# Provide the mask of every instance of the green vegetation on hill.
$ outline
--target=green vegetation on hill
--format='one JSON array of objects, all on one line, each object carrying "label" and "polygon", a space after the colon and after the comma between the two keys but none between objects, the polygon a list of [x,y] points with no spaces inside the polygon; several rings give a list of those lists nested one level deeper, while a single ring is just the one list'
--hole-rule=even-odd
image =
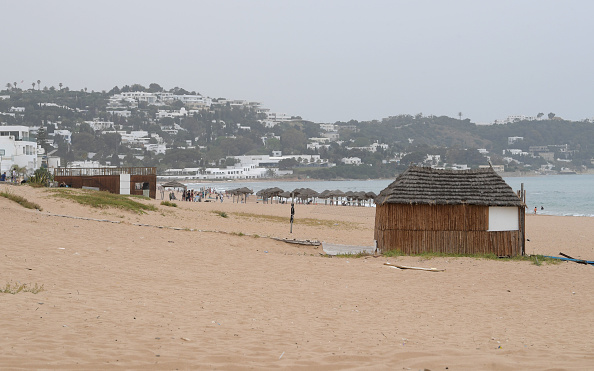
[{"label": "green vegetation on hill", "polygon": [[[40,127],[36,140],[49,152],[55,150],[46,141],[51,138],[57,150],[53,154],[61,157],[63,162],[89,159],[120,166],[156,166],[159,172],[169,168],[202,168],[228,166],[235,162],[227,156],[270,154],[276,150],[285,154],[321,155],[322,163],[286,162],[281,167],[295,169],[298,176],[326,179],[347,178],[351,179],[389,177],[409,164],[425,162],[427,155],[438,156],[442,164],[465,164],[472,167],[488,164],[488,159],[478,149],[485,149],[493,166],[504,164],[510,170],[536,169],[548,162],[538,157],[503,154],[504,150],[512,148],[528,152],[530,146],[550,146],[556,167],[591,168],[594,155],[594,124],[587,121],[580,122],[564,121],[553,114],[541,121],[521,121],[503,125],[476,125],[469,120],[444,116],[400,115],[369,121],[335,122],[339,138],[325,148],[307,149],[310,138],[318,138],[326,134],[319,124],[296,117],[271,127],[266,125],[267,115],[256,105],[234,105],[215,98],[209,110],[197,110],[186,116],[157,118],[158,110],[178,110],[185,105],[180,101],[173,101],[164,106],[154,106],[141,102],[136,105],[128,104],[130,118],[111,114],[106,103],[115,94],[132,91],[161,92],[165,90],[155,82],[147,87],[137,84],[114,88],[108,92],[74,91],[64,86],[23,90],[11,85],[0,93],[10,98],[0,100],[0,113],[9,113],[12,107],[25,107],[25,113],[0,115],[0,121],[7,125],[23,125]],[[148,150],[144,144],[123,144],[121,133],[142,130],[150,134],[149,144],[156,144],[160,141],[167,146],[167,153],[161,154]],[[86,121],[95,120],[113,122],[114,128],[94,131]],[[340,165],[342,158],[359,157],[364,166]],[[64,136],[54,134],[58,129],[72,131],[72,140],[69,144]],[[197,94],[175,86],[167,92],[175,94]],[[374,153],[365,148],[375,143],[388,145],[387,149],[378,147]],[[524,137],[512,145],[508,145],[508,137]],[[321,167],[326,160],[339,166],[329,168]],[[509,156],[516,161],[509,164]],[[558,159],[567,161],[557,163]]]}]

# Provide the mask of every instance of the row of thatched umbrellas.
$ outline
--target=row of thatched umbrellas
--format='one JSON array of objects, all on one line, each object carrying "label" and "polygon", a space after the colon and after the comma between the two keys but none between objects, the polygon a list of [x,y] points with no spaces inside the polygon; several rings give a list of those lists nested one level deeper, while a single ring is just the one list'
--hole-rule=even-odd
[{"label": "row of thatched umbrellas", "polygon": [[[336,199],[336,204],[339,204],[339,199],[345,199],[349,202],[355,201],[359,203],[374,199],[377,195],[373,192],[365,192],[361,191],[357,192],[350,191],[344,192],[340,190],[326,190],[320,193],[310,188],[298,188],[292,191],[284,191],[283,189],[276,187],[259,190],[256,194],[257,196],[261,197],[265,202],[275,197],[287,199],[293,197],[303,202],[307,202],[316,198],[329,199],[332,205]],[[243,187],[226,191],[234,196],[246,196],[254,192],[247,187]]]}]

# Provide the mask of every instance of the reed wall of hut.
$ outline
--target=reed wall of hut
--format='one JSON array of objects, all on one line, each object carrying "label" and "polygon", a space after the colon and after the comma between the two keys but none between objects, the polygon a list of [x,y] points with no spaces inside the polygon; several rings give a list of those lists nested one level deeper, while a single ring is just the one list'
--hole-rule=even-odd
[{"label": "reed wall of hut", "polygon": [[[489,207],[477,205],[430,205],[408,204],[385,204],[376,207],[375,233],[378,249],[382,252],[397,250],[405,254],[439,253],[452,254],[494,254],[498,256],[515,256],[523,254],[524,244],[523,227],[516,230],[489,231]],[[518,225],[522,226],[524,209],[516,208]]]}]

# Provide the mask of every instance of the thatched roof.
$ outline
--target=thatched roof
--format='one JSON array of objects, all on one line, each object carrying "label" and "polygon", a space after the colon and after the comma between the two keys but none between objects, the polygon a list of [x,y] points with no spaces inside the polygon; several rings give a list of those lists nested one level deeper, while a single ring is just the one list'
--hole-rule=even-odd
[{"label": "thatched roof", "polygon": [[187,188],[186,185],[177,181],[171,181],[167,182],[160,185],[164,188]]},{"label": "thatched roof", "polygon": [[523,206],[522,202],[509,185],[491,168],[471,170],[441,170],[425,167],[410,166],[407,170],[397,177],[395,181],[382,191],[375,199],[376,205],[391,204],[450,204],[454,205],[461,204],[491,206]]}]

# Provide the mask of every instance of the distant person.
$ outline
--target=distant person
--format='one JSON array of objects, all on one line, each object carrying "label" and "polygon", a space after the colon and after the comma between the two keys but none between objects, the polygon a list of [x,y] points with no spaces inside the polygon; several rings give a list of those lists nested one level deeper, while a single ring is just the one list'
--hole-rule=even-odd
[{"label": "distant person", "polygon": [[5,182],[6,180],[6,172],[4,172],[0,177],[0,181]]},{"label": "distant person", "polygon": [[544,208],[545,207],[541,206],[541,210],[544,210]]},{"label": "distant person", "polygon": [[537,214],[537,207],[535,207],[534,210],[534,214]]}]

